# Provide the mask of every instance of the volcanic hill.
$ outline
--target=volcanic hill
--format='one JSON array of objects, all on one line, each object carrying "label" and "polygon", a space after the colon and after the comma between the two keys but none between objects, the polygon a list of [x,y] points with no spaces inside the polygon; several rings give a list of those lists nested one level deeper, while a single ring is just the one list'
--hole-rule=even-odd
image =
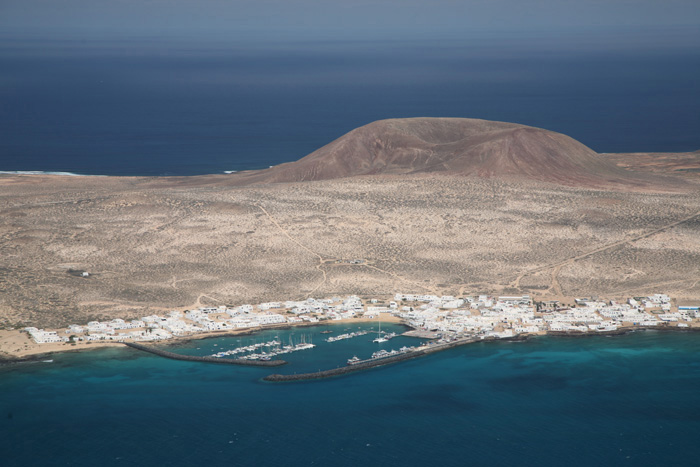
[{"label": "volcanic hill", "polygon": [[240,173],[236,181],[243,184],[258,183],[293,182],[341,178],[365,175],[396,174],[445,173],[455,175],[539,180],[567,185],[601,186],[615,184],[640,186],[650,184],[650,178],[621,168],[581,143],[563,134],[518,124],[463,118],[411,118],[380,120],[355,129],[299,160],[259,171]]}]

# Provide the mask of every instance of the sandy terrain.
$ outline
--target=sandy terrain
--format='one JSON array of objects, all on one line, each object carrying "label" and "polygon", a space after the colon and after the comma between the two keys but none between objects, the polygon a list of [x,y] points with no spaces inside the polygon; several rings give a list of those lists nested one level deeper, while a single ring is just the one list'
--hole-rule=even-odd
[{"label": "sandy terrain", "polygon": [[639,172],[650,172],[658,174],[673,175],[696,180],[700,180],[700,151],[686,153],[632,153],[610,154],[601,154],[604,158],[622,168],[629,169],[633,169]]},{"label": "sandy terrain", "polygon": [[[662,193],[586,189],[549,184],[425,174],[373,177],[241,187],[230,186],[227,176],[158,179],[138,178],[35,176],[0,176],[0,327],[34,326],[54,328],[95,319],[140,317],[150,313],[207,304],[226,305],[351,294],[385,297],[399,291],[445,293],[529,293],[539,298],[593,294],[607,297],[664,292],[682,298],[700,298],[700,192],[697,186],[684,192]],[[354,259],[364,260],[364,264],[349,264]]]},{"label": "sandy terrain", "polygon": [[0,330],[0,364],[3,358],[20,359],[27,357],[40,357],[45,355],[49,359],[48,354],[59,352],[74,351],[81,351],[107,347],[122,347],[122,344],[110,342],[79,342],[74,344],[64,343],[58,343],[38,344],[33,341],[27,333],[7,330]]}]

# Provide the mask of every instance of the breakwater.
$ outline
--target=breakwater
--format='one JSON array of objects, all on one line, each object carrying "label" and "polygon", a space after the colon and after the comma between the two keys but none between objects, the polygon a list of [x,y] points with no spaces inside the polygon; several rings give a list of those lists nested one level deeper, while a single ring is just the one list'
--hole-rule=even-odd
[{"label": "breakwater", "polygon": [[255,360],[233,359],[219,358],[208,356],[199,356],[183,355],[154,348],[147,346],[129,342],[122,343],[129,347],[139,350],[157,355],[162,357],[176,360],[223,364],[228,364],[248,366],[254,366],[271,367],[280,366],[288,363],[283,360]]},{"label": "breakwater", "polygon": [[425,355],[423,351],[412,352],[358,364],[310,373],[296,374],[274,374],[264,377],[263,380],[271,382],[283,382],[300,381],[316,379],[320,379],[338,376],[354,372],[391,364],[401,361]]},{"label": "breakwater", "polygon": [[408,352],[393,356],[342,367],[310,373],[296,374],[275,374],[269,375],[263,378],[264,381],[273,382],[286,382],[301,381],[326,378],[344,375],[350,373],[392,364],[456,347],[481,340],[482,339],[469,338],[457,340],[452,342],[437,344],[430,344],[424,347]]}]

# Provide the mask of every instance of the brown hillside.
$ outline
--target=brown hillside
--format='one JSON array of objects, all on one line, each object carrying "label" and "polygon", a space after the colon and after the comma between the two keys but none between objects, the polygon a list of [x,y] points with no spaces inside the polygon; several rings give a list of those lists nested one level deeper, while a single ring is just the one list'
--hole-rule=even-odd
[{"label": "brown hillside", "polygon": [[301,159],[265,170],[240,174],[236,182],[249,183],[292,182],[341,178],[364,175],[385,174],[444,173],[472,176],[534,179],[568,185],[600,186],[613,184],[632,185],[645,185],[650,183],[647,178],[619,167],[591,149],[566,135],[523,125],[474,119],[446,118],[412,118],[377,121],[356,129]]}]

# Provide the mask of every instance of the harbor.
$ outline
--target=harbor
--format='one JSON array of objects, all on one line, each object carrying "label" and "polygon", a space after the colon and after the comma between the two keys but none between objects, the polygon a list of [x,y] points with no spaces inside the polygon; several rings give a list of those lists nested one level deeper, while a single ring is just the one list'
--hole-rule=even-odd
[{"label": "harbor", "polygon": [[[241,360],[258,361],[269,361],[275,357],[281,355],[299,351],[312,349],[316,346],[310,342],[306,342],[307,337],[304,335],[299,343],[293,344],[291,337],[288,345],[282,346],[280,341],[277,337],[270,341],[257,343],[232,349],[227,351],[221,351],[209,356],[215,358],[224,358],[232,355],[247,354],[237,358]],[[256,350],[267,348],[268,350],[257,353]]]},{"label": "harbor", "polygon": [[[281,346],[281,340],[297,338],[301,341],[312,340],[314,330],[306,328],[307,333],[302,336],[295,336],[294,331],[289,329],[289,335],[269,338],[260,342],[247,342],[232,349],[202,356],[170,352],[150,346],[125,342],[127,346],[167,358],[180,360],[255,366],[264,367],[277,367],[290,363],[297,372],[289,374],[276,373],[261,378],[267,382],[290,382],[314,380],[336,377],[390,365],[478,342],[501,341],[526,341],[534,336],[523,334],[502,337],[481,335],[449,336],[424,340],[417,345],[410,345],[407,338],[416,339],[415,332],[408,331],[396,336],[402,342],[393,348],[382,343],[377,351],[373,340],[367,340],[347,338],[332,342],[323,339],[318,350],[316,345],[309,342],[300,342],[291,345]],[[615,329],[555,331],[547,333],[553,337],[618,336],[642,330],[688,332],[697,331],[697,328],[670,327],[663,326],[640,328],[629,325]],[[291,362],[273,359],[280,355],[306,354],[300,350],[317,350],[302,356],[294,357]],[[211,346],[216,347],[234,339],[229,337],[212,340]],[[374,331],[370,328],[356,331],[361,335],[370,335]],[[197,347],[189,350],[201,352],[210,349]],[[394,325],[391,333],[395,333],[399,325]],[[310,370],[312,364],[321,368]],[[224,358],[236,355],[236,358]],[[317,335],[323,331],[316,330]],[[425,333],[419,335],[435,335]]]},{"label": "harbor", "polygon": [[269,361],[246,359],[224,359],[207,356],[184,355],[166,351],[149,346],[128,342],[122,343],[128,347],[141,351],[157,355],[166,358],[176,360],[198,362],[239,365],[248,366],[258,366],[271,367],[285,365],[287,362],[283,360],[267,360]]},{"label": "harbor", "polygon": [[382,351],[375,353],[373,357],[365,360],[357,360],[350,363],[351,359],[347,366],[313,372],[298,374],[273,374],[263,378],[264,381],[273,382],[291,382],[321,379],[340,376],[359,371],[366,370],[397,363],[431,354],[474,342],[479,340],[472,337],[439,342],[431,342],[419,347],[407,348],[402,351]]},{"label": "harbor", "polygon": [[[108,336],[112,342],[122,342],[130,347],[172,359],[257,366],[278,366],[290,361],[294,375],[277,374],[266,376],[265,381],[294,381],[330,377],[386,365],[476,341],[519,340],[545,335],[573,337],[595,335],[617,335],[640,329],[672,329],[680,331],[700,329],[698,318],[700,309],[697,305],[672,303],[671,296],[659,293],[620,301],[581,297],[566,305],[559,302],[534,302],[530,296],[441,296],[397,293],[393,298],[382,303],[375,299],[364,300],[354,297],[284,303],[272,302],[256,305],[242,305],[234,309],[224,307],[199,309],[185,313],[172,312],[166,317],[143,317],[143,323],[114,320],[109,323],[89,322],[82,337],[87,343]],[[243,330],[255,333],[247,337],[218,337],[206,343],[179,344],[177,353],[131,341],[123,342],[126,338],[158,341],[167,340],[192,328],[206,327],[214,330],[229,327],[239,323]],[[64,341],[64,337],[54,331],[27,328],[26,332],[37,342]],[[352,314],[355,326],[350,328],[340,313]],[[315,361],[316,370],[307,366],[307,361]],[[79,332],[79,326],[71,326],[68,332]],[[79,334],[74,334],[68,339],[75,342]],[[309,359],[297,354],[314,354]],[[295,326],[304,325],[302,334]],[[416,347],[415,339],[425,340]]]},{"label": "harbor", "polygon": [[[385,323],[382,327],[387,334],[397,334],[391,342],[377,344],[372,341],[377,334],[376,322],[367,321],[349,329],[345,323],[341,323],[314,327],[264,330],[253,335],[237,336],[225,336],[199,340],[193,340],[173,345],[153,344],[143,346],[158,352],[150,352],[167,358],[172,354],[183,356],[182,360],[226,363],[231,361],[238,364],[259,363],[261,367],[266,367],[270,363],[284,360],[289,372],[305,373],[315,370],[349,366],[346,361],[355,355],[364,360],[370,359],[374,362],[418,347],[422,341],[401,336],[408,328],[404,325],[393,323]],[[341,339],[328,341],[328,337],[342,337]],[[333,330],[331,334],[323,331]]]}]

